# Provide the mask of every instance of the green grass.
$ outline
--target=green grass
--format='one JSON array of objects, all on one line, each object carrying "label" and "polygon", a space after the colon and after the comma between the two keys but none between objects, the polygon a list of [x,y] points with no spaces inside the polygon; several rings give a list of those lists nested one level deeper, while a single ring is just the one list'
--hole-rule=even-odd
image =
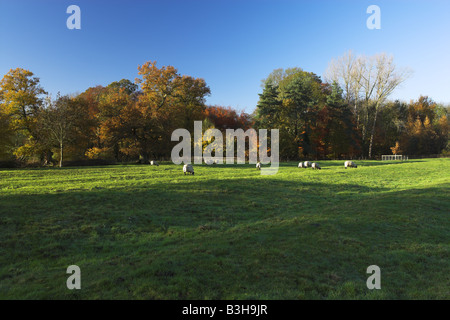
[{"label": "green grass", "polygon": [[[195,176],[183,176],[182,167],[167,163],[160,166],[123,166],[0,170],[0,299],[450,299],[450,159],[430,159],[400,162],[357,161],[358,168],[344,170],[342,161],[320,161],[323,170],[299,169],[294,162],[282,163],[278,175],[262,176],[253,165],[195,165]],[[66,268],[74,264],[81,268],[81,290],[68,290]],[[377,264],[381,269],[381,290],[368,290],[366,268]]]}]

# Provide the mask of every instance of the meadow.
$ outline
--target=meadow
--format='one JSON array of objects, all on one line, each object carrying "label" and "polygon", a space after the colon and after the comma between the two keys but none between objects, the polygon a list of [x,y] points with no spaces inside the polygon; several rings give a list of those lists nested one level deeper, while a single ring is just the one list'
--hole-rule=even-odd
[{"label": "meadow", "polygon": [[[195,165],[195,175],[183,175],[182,166],[164,162],[160,166],[138,165],[119,165],[115,166],[19,169],[0,169],[0,299],[337,299],[450,299],[450,159],[425,159],[401,162],[357,161],[358,169],[344,169],[343,161],[320,161],[323,170],[299,169],[296,162],[281,163],[278,175],[262,176],[253,165]],[[69,290],[66,286],[68,265],[78,265],[81,270],[81,290]],[[381,290],[368,290],[366,268],[375,264],[381,268]]]}]

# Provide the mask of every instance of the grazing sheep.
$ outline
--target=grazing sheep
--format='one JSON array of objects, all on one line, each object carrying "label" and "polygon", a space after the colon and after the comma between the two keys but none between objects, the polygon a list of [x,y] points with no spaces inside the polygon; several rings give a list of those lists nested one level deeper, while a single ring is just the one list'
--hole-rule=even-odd
[{"label": "grazing sheep", "polygon": [[261,170],[261,163],[259,162],[257,162],[256,167],[258,170]]},{"label": "grazing sheep", "polygon": [[214,161],[212,160],[205,160],[205,164],[210,165],[214,164]]},{"label": "grazing sheep", "polygon": [[346,170],[348,166],[349,167],[357,168],[357,165],[352,161],[345,161],[345,162],[344,166]]},{"label": "grazing sheep", "polygon": [[159,165],[157,161],[150,161],[150,165],[152,165],[159,166]]},{"label": "grazing sheep", "polygon": [[298,168],[303,168],[303,164],[301,161],[298,165]]},{"label": "grazing sheep", "polygon": [[311,167],[311,162],[307,161],[305,161],[303,165],[304,169],[305,168]]},{"label": "grazing sheep", "polygon": [[321,170],[321,169],[320,165],[316,163],[312,163],[311,167],[315,170],[316,169]]},{"label": "grazing sheep", "polygon": [[192,164],[185,164],[183,167],[183,171],[185,176],[186,174],[186,173],[194,175],[194,170]]}]

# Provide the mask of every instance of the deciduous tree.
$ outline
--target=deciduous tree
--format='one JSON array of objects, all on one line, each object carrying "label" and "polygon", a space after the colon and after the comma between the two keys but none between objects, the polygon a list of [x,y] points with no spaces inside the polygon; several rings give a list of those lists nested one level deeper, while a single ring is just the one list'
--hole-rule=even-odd
[{"label": "deciduous tree", "polygon": [[69,96],[58,96],[56,101],[50,101],[46,107],[41,109],[38,116],[38,123],[40,127],[40,135],[43,136],[47,144],[58,147],[59,149],[59,166],[62,167],[64,156],[64,149],[66,145],[74,141],[75,136],[74,132],[75,130],[77,113],[74,107],[74,102]]},{"label": "deciduous tree", "polygon": [[367,153],[369,158],[371,158],[378,115],[380,111],[393,91],[411,75],[411,71],[405,68],[399,69],[394,63],[393,56],[383,53],[368,57],[362,55],[355,57],[351,51],[339,59],[331,61],[326,72],[326,78],[340,83],[344,90],[347,101],[354,104],[354,112],[357,119],[357,124],[361,131],[363,142],[367,147]]},{"label": "deciduous tree", "polygon": [[40,80],[31,71],[20,68],[12,69],[0,80],[0,113],[4,114],[8,117],[11,130],[13,130],[18,140],[22,140],[17,145],[14,152],[17,156],[28,156],[37,151],[35,147],[39,145],[36,132],[36,115],[43,101],[43,96],[47,93],[40,85]]}]

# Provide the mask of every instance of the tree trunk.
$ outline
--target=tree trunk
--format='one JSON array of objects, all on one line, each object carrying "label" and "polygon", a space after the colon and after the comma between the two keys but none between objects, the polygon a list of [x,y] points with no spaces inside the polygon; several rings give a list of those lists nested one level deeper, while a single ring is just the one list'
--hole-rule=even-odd
[{"label": "tree trunk", "polygon": [[118,143],[115,143],[114,146],[114,157],[116,162],[119,162],[120,158],[119,160],[119,147]]},{"label": "tree trunk", "polygon": [[62,167],[63,157],[63,145],[61,142],[60,147],[60,160],[59,165],[60,169]]},{"label": "tree trunk", "polygon": [[370,139],[369,147],[369,151],[368,156],[370,160],[372,157],[372,150],[374,134],[375,134],[376,124],[378,110],[378,106],[376,106],[375,111],[374,120],[372,129]]},{"label": "tree trunk", "polygon": [[46,166],[51,164],[54,165],[52,157],[53,156],[53,152],[50,150],[45,150],[42,154],[42,160],[43,166]]}]

